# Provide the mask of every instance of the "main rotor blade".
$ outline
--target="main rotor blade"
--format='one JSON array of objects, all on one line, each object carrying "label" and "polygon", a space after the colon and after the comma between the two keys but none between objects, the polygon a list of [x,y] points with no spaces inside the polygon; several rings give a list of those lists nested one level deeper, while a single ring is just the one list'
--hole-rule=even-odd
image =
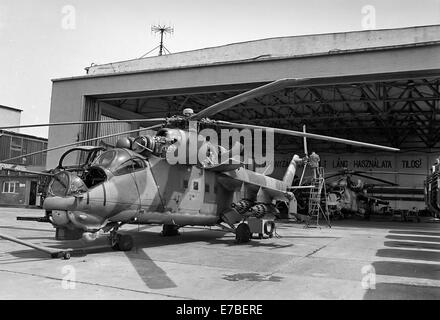
[{"label": "main rotor blade", "polygon": [[154,118],[150,119],[140,119],[118,120],[99,120],[87,121],[65,122],[50,123],[38,124],[32,124],[12,126],[8,126],[0,127],[0,130],[15,129],[26,128],[37,127],[56,126],[73,125],[88,124],[105,123],[109,123],[132,122],[139,122],[143,123],[154,122],[162,122],[166,121],[166,118]]},{"label": "main rotor blade", "polygon": [[278,91],[285,88],[298,83],[308,79],[281,79],[270,83],[253,89],[237,95],[222,101],[210,106],[196,114],[195,114],[189,119],[194,120],[201,120],[202,118],[206,118],[225,110],[234,106],[255,98],[274,92]]},{"label": "main rotor blade", "polygon": [[240,128],[251,129],[255,129],[272,130],[276,133],[294,136],[303,137],[320,140],[329,141],[346,144],[363,147],[374,148],[389,151],[400,151],[400,149],[384,146],[368,143],[351,140],[343,139],[329,136],[325,136],[316,134],[306,133],[298,131],[268,127],[253,125],[241,124],[224,121],[218,120],[215,123],[225,126]]},{"label": "main rotor blade", "polygon": [[44,172],[32,171],[26,170],[22,170],[10,168],[3,168],[0,170],[5,171],[9,171],[13,172],[22,173],[38,175],[49,176],[53,176],[53,174]]},{"label": "main rotor blade", "polygon": [[327,175],[331,175],[333,176],[340,175],[344,175],[348,174],[347,169],[340,169],[342,170],[335,171],[325,172],[324,176],[327,177]]},{"label": "main rotor blade", "polygon": [[31,153],[7,159],[0,161],[5,162],[10,161],[34,155],[46,152],[60,149],[80,144],[94,141],[106,138],[122,135],[146,130],[150,130],[162,126],[162,124],[157,124],[159,125],[156,125],[145,128],[133,130],[108,135],[90,139],[67,144],[56,147],[46,149]]},{"label": "main rotor blade", "polygon": [[327,177],[325,173],[325,179],[329,179],[337,176],[346,175],[343,173],[337,173],[335,174],[331,174],[328,176]]},{"label": "main rotor blade", "polygon": [[387,180],[378,178],[365,175],[357,173],[353,173],[352,175],[354,175],[358,176],[372,180],[373,180],[385,183],[389,185],[396,186],[398,186],[399,185],[395,183]]}]

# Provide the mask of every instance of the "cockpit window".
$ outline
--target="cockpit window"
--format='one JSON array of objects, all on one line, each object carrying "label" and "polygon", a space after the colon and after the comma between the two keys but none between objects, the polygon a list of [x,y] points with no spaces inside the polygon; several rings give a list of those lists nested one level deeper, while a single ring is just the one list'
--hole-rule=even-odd
[{"label": "cockpit window", "polygon": [[83,150],[73,150],[72,152],[66,153],[63,159],[61,166],[64,168],[74,166],[81,167],[79,166],[84,166],[86,163],[85,159],[88,154],[88,152]]},{"label": "cockpit window", "polygon": [[116,175],[121,175],[131,173],[142,169],[145,168],[145,164],[143,160],[136,158],[134,158],[127,161],[120,166],[114,173]]},{"label": "cockpit window", "polygon": [[135,158],[133,159],[134,165],[133,164],[134,171],[140,170],[144,168],[145,168],[145,162],[142,160],[138,158]]},{"label": "cockpit window", "polygon": [[107,151],[102,154],[94,161],[93,166],[98,167],[109,170],[111,172],[116,175],[124,174],[139,170],[145,168],[145,162],[128,151],[124,149],[116,149]]},{"label": "cockpit window", "polygon": [[54,176],[50,184],[49,185],[49,193],[55,196],[60,196],[62,197],[66,195],[69,187],[70,179],[69,175],[65,172],[62,172]]},{"label": "cockpit window", "polygon": [[78,194],[82,193],[87,192],[88,189],[83,180],[74,174],[66,171],[63,171],[53,176],[53,178],[49,184],[48,193],[53,196],[57,196],[61,197]]},{"label": "cockpit window", "polygon": [[82,168],[90,164],[90,160],[91,161],[105,149],[103,147],[99,147],[83,146],[84,147],[79,147],[69,150],[62,155],[59,162],[59,168],[68,168],[70,169],[75,168]]},{"label": "cockpit window", "polygon": [[118,168],[114,173],[116,175],[122,175],[133,172],[133,162],[131,161],[127,161]]},{"label": "cockpit window", "polygon": [[113,150],[105,152],[96,159],[93,164],[95,166],[100,166],[106,168],[110,167],[111,163],[112,163],[116,156],[116,151]]}]

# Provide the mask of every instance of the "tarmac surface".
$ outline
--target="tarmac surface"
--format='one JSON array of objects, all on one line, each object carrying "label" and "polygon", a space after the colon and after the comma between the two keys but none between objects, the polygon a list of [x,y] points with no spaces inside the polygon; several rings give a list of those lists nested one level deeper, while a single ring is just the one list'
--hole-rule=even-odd
[{"label": "tarmac surface", "polygon": [[228,300],[251,299],[440,299],[440,224],[422,220],[422,223],[392,221],[382,218],[377,221],[366,221],[358,219],[335,221],[329,229],[323,222],[320,228],[305,229],[303,225],[286,221],[277,223],[277,237],[259,240],[255,239],[246,244],[237,245],[233,234],[221,231],[190,227],[181,228],[181,235],[173,237],[161,237],[161,226],[124,226],[121,231],[133,235],[136,247],[130,252],[118,252],[111,249],[105,236],[92,243],[85,244],[82,240],[74,241],[54,241],[55,232],[50,224],[15,220],[17,216],[44,216],[43,210],[0,208],[0,233],[41,245],[56,248],[76,248],[70,260],[51,259],[47,254],[0,238],[0,299],[223,299]]}]

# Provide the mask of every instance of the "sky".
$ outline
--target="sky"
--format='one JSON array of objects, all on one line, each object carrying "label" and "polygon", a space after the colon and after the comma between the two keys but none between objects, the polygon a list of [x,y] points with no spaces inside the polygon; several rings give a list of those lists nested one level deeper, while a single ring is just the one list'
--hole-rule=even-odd
[{"label": "sky", "polygon": [[[165,37],[165,46],[173,53],[245,41],[275,37],[351,31],[370,29],[381,29],[425,25],[440,24],[440,0],[305,0],[274,0],[268,1],[252,0],[175,0],[161,1],[139,0],[0,0],[0,104],[22,109],[21,124],[48,123],[49,119],[52,79],[86,74],[84,68],[94,63],[99,64],[138,58],[158,45],[159,38],[151,32],[151,26],[159,23],[174,26],[174,34]],[[48,128],[24,128],[20,132],[44,137],[48,136]]]}]

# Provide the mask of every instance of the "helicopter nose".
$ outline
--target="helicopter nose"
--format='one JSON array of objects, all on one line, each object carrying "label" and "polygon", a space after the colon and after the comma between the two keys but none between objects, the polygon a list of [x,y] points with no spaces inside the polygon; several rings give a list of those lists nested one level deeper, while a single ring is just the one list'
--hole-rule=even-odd
[{"label": "helicopter nose", "polygon": [[68,197],[64,198],[60,197],[49,197],[45,199],[43,205],[43,209],[51,211],[51,217],[50,219],[53,224],[57,226],[65,226],[69,224],[70,220],[68,216],[68,210],[73,208],[75,200],[73,197]]},{"label": "helicopter nose", "polygon": [[43,204],[43,209],[48,210],[60,210],[64,211],[71,210],[75,208],[75,197],[50,197],[46,198]]},{"label": "helicopter nose", "polygon": [[66,226],[72,223],[77,228],[85,230],[93,230],[100,229],[105,219],[99,216],[87,213],[87,210],[78,203],[76,197],[49,197],[44,201],[43,206],[44,209],[52,211],[51,218],[52,223],[57,226]]}]

